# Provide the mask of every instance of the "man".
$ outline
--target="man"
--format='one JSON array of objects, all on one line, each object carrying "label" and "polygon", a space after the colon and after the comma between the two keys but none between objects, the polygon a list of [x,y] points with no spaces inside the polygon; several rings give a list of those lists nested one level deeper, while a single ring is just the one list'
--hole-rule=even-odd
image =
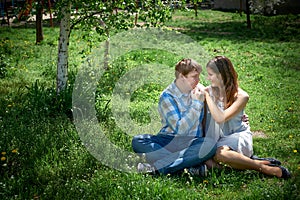
[{"label": "man", "polygon": [[191,59],[183,59],[176,64],[175,69],[175,79],[161,94],[158,107],[162,122],[162,127],[157,135],[144,134],[135,136],[132,141],[132,146],[134,151],[139,154],[145,155],[148,163],[138,163],[138,171],[142,172],[168,174],[172,174],[187,168],[192,175],[200,175],[205,176],[207,172],[207,168],[204,162],[211,158],[215,154],[216,148],[216,140],[207,136],[203,137],[203,131],[202,122],[204,115],[204,93],[199,82],[199,76],[202,71],[202,67],[195,61]]}]

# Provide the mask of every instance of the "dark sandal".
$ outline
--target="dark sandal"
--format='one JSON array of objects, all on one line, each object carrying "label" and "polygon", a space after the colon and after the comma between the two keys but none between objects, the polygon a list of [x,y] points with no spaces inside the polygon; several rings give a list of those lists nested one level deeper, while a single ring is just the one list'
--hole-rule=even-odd
[{"label": "dark sandal", "polygon": [[281,162],[278,160],[274,158],[260,158],[257,156],[253,155],[251,158],[251,159],[256,160],[263,160],[271,162],[270,163],[270,164],[279,166],[280,164],[281,166]]},{"label": "dark sandal", "polygon": [[287,179],[291,178],[291,174],[288,170],[288,169],[282,166],[277,166],[281,169],[282,173],[282,176],[279,178]]},{"label": "dark sandal", "polygon": [[286,180],[287,179],[291,178],[291,174],[288,170],[288,169],[282,166],[278,166],[273,164],[269,164],[269,166],[275,167],[279,167],[281,169],[282,173],[281,177],[279,178],[282,178]]}]

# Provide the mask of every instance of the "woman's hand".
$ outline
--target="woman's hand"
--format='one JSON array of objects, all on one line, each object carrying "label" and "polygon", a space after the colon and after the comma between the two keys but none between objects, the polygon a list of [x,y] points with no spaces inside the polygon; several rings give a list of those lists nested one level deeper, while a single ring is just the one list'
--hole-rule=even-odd
[{"label": "woman's hand", "polygon": [[[203,88],[205,87],[203,85],[199,84],[198,83],[197,87],[196,87],[191,91],[191,95],[192,99],[194,99],[198,100],[202,102],[204,102],[205,98],[205,92]],[[201,86],[198,87],[198,85],[201,85]],[[202,85],[203,87],[201,87]]]},{"label": "woman's hand", "polygon": [[204,92],[206,89],[207,88],[203,85],[199,83],[198,83],[196,87],[197,88],[202,92]]},{"label": "woman's hand", "polygon": [[224,111],[219,109],[209,94],[210,93],[205,93],[206,95],[206,101],[211,113],[213,118],[214,118],[217,123],[222,123],[227,121],[233,117],[243,109],[244,109],[248,101],[249,97],[249,95],[244,91],[240,89],[239,90],[239,94],[238,92],[237,97],[233,104],[228,108],[227,107]]}]

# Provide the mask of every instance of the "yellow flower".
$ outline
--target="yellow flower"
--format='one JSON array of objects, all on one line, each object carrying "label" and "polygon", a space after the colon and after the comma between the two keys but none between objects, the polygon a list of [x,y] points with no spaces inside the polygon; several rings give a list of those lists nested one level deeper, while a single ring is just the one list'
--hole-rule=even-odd
[{"label": "yellow flower", "polygon": [[293,135],[289,135],[289,138],[293,138]]},{"label": "yellow flower", "polygon": [[3,152],[0,154],[5,155],[6,155],[6,152]]},{"label": "yellow flower", "polygon": [[297,153],[297,150],[295,149],[292,151],[295,153]]},{"label": "yellow flower", "polygon": [[205,184],[208,184],[208,180],[203,180],[204,185]]},{"label": "yellow flower", "polygon": [[7,158],[3,156],[2,158],[1,156],[1,161],[5,161],[6,159]]},{"label": "yellow flower", "polygon": [[298,166],[298,170],[300,170],[300,166]]},{"label": "yellow flower", "polygon": [[12,152],[13,153],[18,153],[17,149],[13,149]]}]

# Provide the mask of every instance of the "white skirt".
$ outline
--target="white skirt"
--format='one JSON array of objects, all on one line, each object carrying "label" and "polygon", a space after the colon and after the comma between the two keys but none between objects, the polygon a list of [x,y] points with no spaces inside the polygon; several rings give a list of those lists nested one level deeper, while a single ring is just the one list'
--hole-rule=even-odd
[{"label": "white skirt", "polygon": [[226,146],[227,146],[231,149],[248,157],[251,157],[253,154],[253,143],[252,134],[249,130],[245,130],[245,131],[234,133],[227,136],[224,136],[219,139],[217,143],[217,147]]}]

